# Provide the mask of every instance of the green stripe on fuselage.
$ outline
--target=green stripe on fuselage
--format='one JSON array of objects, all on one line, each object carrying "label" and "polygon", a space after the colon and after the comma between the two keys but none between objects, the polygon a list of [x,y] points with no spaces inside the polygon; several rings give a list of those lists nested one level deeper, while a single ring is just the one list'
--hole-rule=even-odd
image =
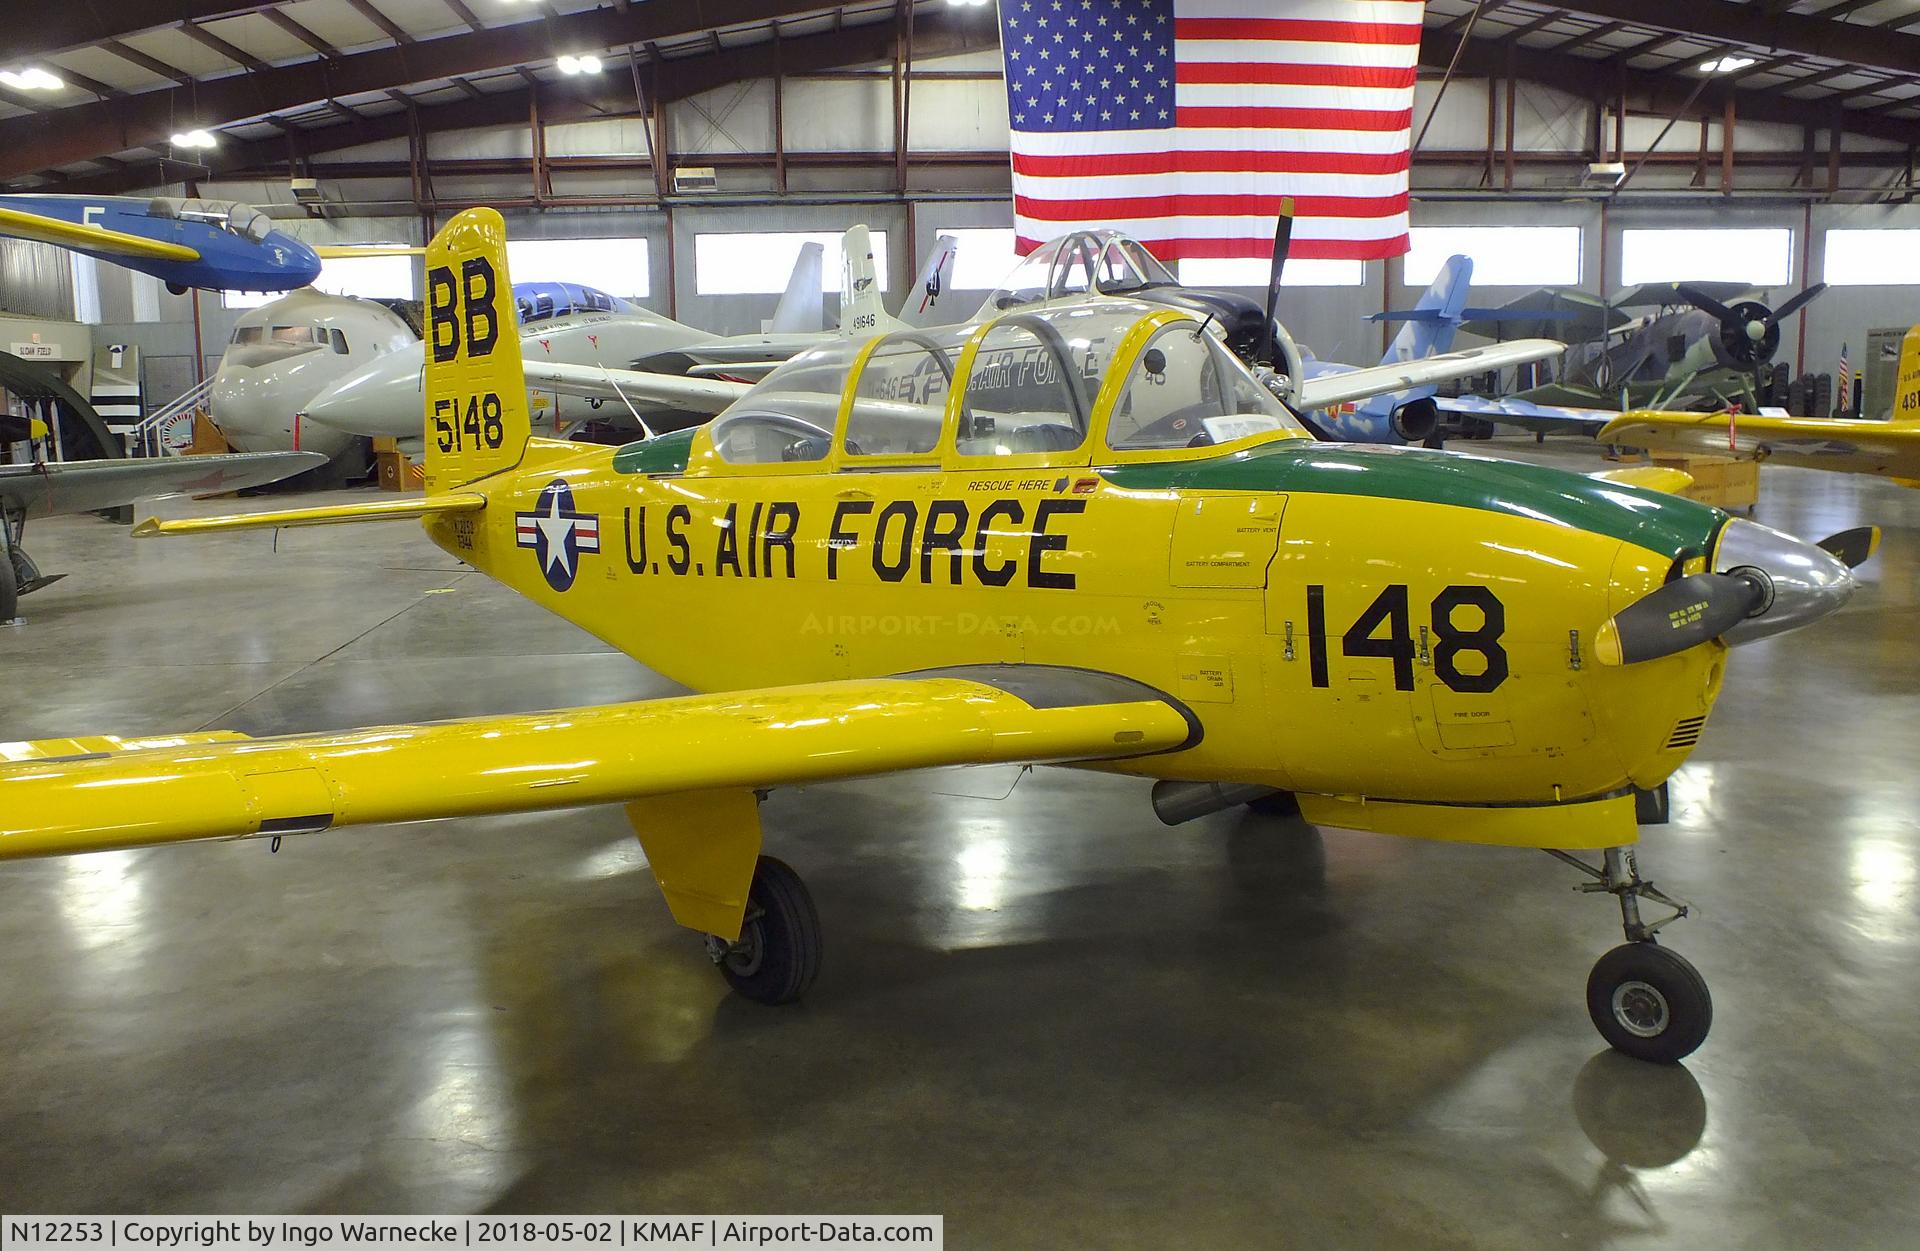
[{"label": "green stripe on fuselage", "polygon": [[1423,449],[1289,440],[1215,458],[1122,466],[1101,471],[1108,482],[1126,489],[1258,491],[1355,495],[1443,504],[1533,518],[1616,538],[1671,556],[1690,551],[1704,554],[1726,515],[1719,510],[1691,500],[1538,465]]},{"label": "green stripe on fuselage", "polygon": [[689,460],[691,443],[699,427],[693,427],[622,446],[615,452],[612,463],[615,471],[624,474],[659,474],[684,472]]}]

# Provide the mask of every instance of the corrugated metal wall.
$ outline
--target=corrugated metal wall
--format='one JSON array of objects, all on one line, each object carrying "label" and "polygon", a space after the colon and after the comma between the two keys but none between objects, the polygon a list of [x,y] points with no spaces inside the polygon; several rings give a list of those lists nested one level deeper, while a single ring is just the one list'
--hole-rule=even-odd
[{"label": "corrugated metal wall", "polygon": [[47,245],[0,237],[0,311],[30,316],[64,319],[74,318],[74,300],[69,253]]}]

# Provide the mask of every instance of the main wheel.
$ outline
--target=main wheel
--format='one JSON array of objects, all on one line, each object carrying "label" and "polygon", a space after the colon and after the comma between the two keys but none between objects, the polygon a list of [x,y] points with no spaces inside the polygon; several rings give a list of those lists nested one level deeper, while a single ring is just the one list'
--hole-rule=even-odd
[{"label": "main wheel", "polygon": [[1674,1063],[1695,1051],[1706,1038],[1712,1022],[1712,1002],[1705,980],[1687,960],[1651,942],[1635,942],[1613,948],[1596,963],[1587,982],[1587,1002],[1591,1019],[1610,1046],[1635,1058],[1660,1063]]},{"label": "main wheel", "polygon": [[709,937],[717,967],[733,991],[751,1000],[773,1006],[794,1001],[806,992],[818,973],[822,946],[822,929],[810,894],[796,871],[779,859],[762,855],[758,860],[750,888],[746,916],[738,941],[731,944]]}]

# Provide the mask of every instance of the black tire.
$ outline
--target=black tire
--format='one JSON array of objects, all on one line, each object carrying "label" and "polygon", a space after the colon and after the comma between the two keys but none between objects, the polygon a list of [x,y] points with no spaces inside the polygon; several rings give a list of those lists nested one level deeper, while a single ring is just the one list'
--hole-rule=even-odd
[{"label": "black tire", "polygon": [[1262,815],[1282,817],[1300,816],[1300,807],[1295,793],[1283,791],[1276,792],[1251,801],[1246,806],[1252,811]]},{"label": "black tire", "polygon": [[1604,954],[1591,971],[1587,987],[1587,1003],[1592,1021],[1609,1046],[1627,1055],[1655,1063],[1676,1063],[1703,1044],[1712,1023],[1712,1002],[1705,980],[1687,960],[1651,942],[1626,943]]},{"label": "black tire", "polygon": [[12,553],[10,548],[6,553],[9,559],[0,559],[0,625],[13,620],[17,614],[18,595],[16,571],[11,557]]},{"label": "black tire", "polygon": [[822,929],[809,892],[796,871],[779,859],[762,855],[758,860],[749,893],[747,917],[739,939],[718,962],[719,971],[735,992],[758,1003],[777,1005],[795,1001],[805,993],[818,974],[822,945]]}]

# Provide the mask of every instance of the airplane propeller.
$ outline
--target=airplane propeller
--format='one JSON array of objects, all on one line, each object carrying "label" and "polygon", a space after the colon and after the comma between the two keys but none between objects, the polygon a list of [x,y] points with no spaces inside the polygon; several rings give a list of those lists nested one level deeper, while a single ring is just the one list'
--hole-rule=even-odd
[{"label": "airplane propeller", "polygon": [[1824,291],[1826,283],[1816,284],[1794,295],[1775,309],[1754,300],[1738,301],[1729,306],[1687,283],[1676,283],[1673,290],[1687,302],[1718,320],[1721,355],[1729,366],[1756,368],[1770,362],[1778,348],[1781,335],[1779,324]]},{"label": "airplane propeller", "polygon": [[1830,612],[1844,602],[1854,583],[1847,571],[1865,562],[1876,551],[1881,531],[1872,525],[1850,529],[1811,544],[1737,520],[1730,525],[1744,527],[1743,533],[1723,541],[1722,560],[1739,561],[1723,571],[1699,573],[1676,579],[1639,598],[1603,623],[1594,638],[1595,655],[1604,666],[1628,665],[1672,655],[1728,634],[1753,618],[1767,619],[1741,631],[1732,641],[1766,635]]},{"label": "airplane propeller", "polygon": [[1294,202],[1292,197],[1284,197],[1277,217],[1265,311],[1264,339],[1254,357],[1256,361],[1279,367],[1280,343],[1275,319],[1285,263],[1289,252],[1294,216]]}]

